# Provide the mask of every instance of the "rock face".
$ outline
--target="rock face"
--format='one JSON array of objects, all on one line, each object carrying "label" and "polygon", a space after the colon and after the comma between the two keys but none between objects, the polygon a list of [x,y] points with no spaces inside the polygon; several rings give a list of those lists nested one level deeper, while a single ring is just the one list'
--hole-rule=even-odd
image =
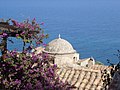
[{"label": "rock face", "polygon": [[110,85],[108,90],[120,90],[120,75],[117,71],[114,75],[113,79]]}]

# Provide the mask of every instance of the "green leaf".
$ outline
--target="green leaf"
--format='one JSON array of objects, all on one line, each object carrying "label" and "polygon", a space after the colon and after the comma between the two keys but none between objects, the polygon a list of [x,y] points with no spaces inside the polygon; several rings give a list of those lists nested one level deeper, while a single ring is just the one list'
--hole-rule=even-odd
[{"label": "green leaf", "polygon": [[25,38],[24,42],[29,43],[30,43],[30,40],[26,39]]},{"label": "green leaf", "polygon": [[17,35],[17,39],[20,39],[22,37],[18,36]]}]

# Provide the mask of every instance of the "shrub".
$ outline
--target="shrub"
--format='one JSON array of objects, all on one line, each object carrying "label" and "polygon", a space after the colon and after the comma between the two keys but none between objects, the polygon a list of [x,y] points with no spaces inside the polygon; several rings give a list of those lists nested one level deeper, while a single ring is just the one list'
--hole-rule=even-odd
[{"label": "shrub", "polygon": [[60,90],[64,89],[63,90],[67,89],[67,84],[66,84],[61,81],[60,81],[58,76],[56,76],[55,71],[57,67],[56,65],[51,66],[49,63],[49,57],[45,54],[39,53],[41,54],[35,55],[35,53],[31,53],[30,55],[26,55],[26,53],[19,53],[16,51],[11,51],[7,53],[6,58],[5,60],[0,60],[0,89],[6,90],[4,89],[13,90],[19,90],[23,89],[28,90]]},{"label": "shrub", "polygon": [[[43,39],[47,37],[49,35],[44,35],[43,32],[40,27],[36,22],[34,18],[31,23],[29,22],[31,21],[27,20],[22,23],[18,23],[17,21],[11,19],[7,21],[11,22],[6,24],[9,25],[12,23],[12,26],[20,33],[15,33],[15,35],[14,36],[19,39],[20,38],[24,41],[23,50],[21,53],[16,50],[11,51],[7,50],[7,52],[2,54],[1,58],[0,59],[0,89],[5,90],[66,90],[70,88],[69,84],[65,83],[63,83],[55,73],[55,71],[57,68],[57,66],[55,65],[50,65],[49,60],[50,62],[50,59],[48,55],[43,53],[40,53],[36,55],[35,52],[29,52],[37,46],[43,44]],[[0,34],[2,39],[7,38],[9,37],[9,33],[3,32],[1,33]],[[27,43],[29,44],[27,48],[25,48],[26,44]],[[35,32],[38,31],[40,32]]]}]

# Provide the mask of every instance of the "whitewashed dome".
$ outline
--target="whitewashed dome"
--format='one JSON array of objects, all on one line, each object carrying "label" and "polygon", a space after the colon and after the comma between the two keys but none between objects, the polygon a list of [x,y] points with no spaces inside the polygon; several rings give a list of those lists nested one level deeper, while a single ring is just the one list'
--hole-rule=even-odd
[{"label": "whitewashed dome", "polygon": [[77,51],[75,50],[74,50],[72,46],[67,40],[63,39],[60,38],[60,36],[59,34],[59,38],[55,39],[48,43],[48,45],[46,47],[44,52],[50,53],[53,54],[63,54],[74,53]]}]

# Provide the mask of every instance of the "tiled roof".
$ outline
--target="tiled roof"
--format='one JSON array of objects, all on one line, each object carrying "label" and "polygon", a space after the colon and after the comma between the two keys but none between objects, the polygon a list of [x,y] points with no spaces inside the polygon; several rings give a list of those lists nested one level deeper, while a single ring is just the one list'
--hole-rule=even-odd
[{"label": "tiled roof", "polygon": [[63,82],[67,82],[66,81],[70,84],[75,86],[76,88],[72,90],[101,90],[103,87],[103,82],[101,77],[102,75],[100,70],[86,69],[81,68],[81,69],[66,68],[61,68],[57,70],[57,74],[58,74],[61,80],[63,80]]},{"label": "tiled roof", "polygon": [[94,66],[90,66],[89,69],[97,70],[101,70],[108,69],[110,67],[103,65],[92,65]]}]

